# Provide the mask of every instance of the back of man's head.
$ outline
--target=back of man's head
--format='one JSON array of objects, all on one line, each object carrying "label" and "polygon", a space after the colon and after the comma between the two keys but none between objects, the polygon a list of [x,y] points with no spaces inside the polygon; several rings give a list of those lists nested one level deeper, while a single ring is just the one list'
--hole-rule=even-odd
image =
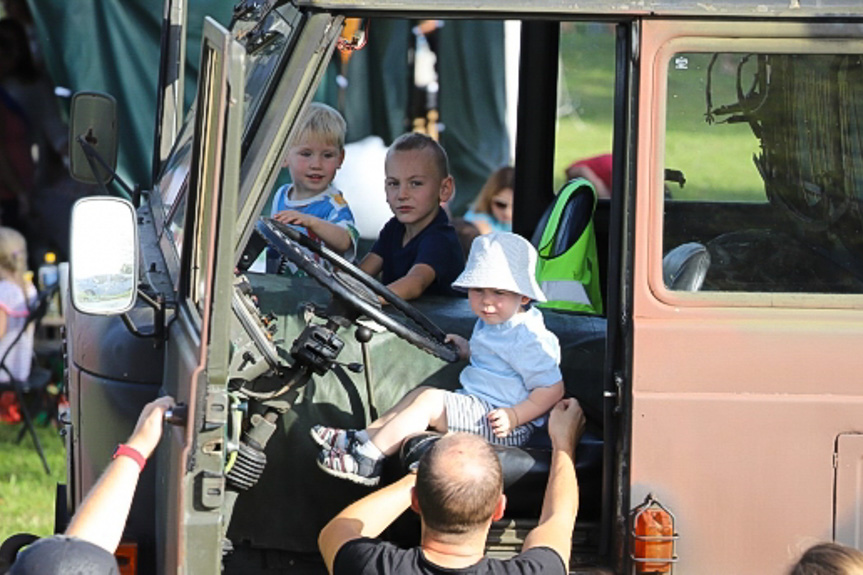
[{"label": "back of man's head", "polygon": [[115,558],[111,553],[90,542],[61,535],[55,536],[39,540],[20,552],[12,566],[9,575],[119,575],[120,571]]},{"label": "back of man's head", "polygon": [[448,534],[464,534],[483,527],[491,519],[500,500],[503,487],[502,472],[499,460],[487,442],[479,436],[458,433],[441,438],[423,455],[418,470],[415,491],[422,519],[426,527],[438,532]]}]

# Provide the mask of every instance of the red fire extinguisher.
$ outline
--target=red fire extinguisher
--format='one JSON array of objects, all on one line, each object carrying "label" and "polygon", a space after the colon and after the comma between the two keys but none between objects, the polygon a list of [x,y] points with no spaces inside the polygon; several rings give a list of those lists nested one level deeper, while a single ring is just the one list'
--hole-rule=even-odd
[{"label": "red fire extinguisher", "polygon": [[655,499],[652,494],[648,494],[643,503],[632,510],[631,516],[632,534],[633,542],[631,555],[637,575],[660,574],[671,574],[672,566],[677,560],[674,550],[674,545],[677,538],[674,528],[674,516],[669,510]]}]

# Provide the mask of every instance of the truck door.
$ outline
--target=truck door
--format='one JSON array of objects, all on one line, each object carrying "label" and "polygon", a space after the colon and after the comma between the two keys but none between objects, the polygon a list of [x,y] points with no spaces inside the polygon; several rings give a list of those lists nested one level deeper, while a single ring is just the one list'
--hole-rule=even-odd
[{"label": "truck door", "polygon": [[164,389],[189,409],[185,426],[175,428],[163,445],[157,489],[158,563],[161,573],[219,573],[221,553],[221,505],[224,494],[224,427],[227,416],[228,314],[230,310],[230,289],[233,266],[233,238],[239,173],[243,99],[245,50],[215,21],[208,18],[204,24],[193,142],[194,147],[184,229],[179,231],[183,236],[178,307],[167,331]]},{"label": "truck door", "polygon": [[837,436],[861,430],[863,407],[859,376],[863,367],[863,293],[859,193],[863,179],[859,147],[863,115],[858,114],[863,74],[859,29],[848,24],[803,23],[773,20],[716,22],[646,20],[642,27],[634,233],[630,510],[651,494],[674,513],[680,573],[782,573],[812,542],[834,538],[834,451]]}]

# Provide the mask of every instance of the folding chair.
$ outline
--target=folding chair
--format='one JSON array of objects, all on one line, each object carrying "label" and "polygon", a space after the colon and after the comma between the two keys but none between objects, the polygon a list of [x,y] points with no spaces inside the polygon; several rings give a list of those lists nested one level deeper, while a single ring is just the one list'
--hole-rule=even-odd
[{"label": "folding chair", "polygon": [[6,365],[7,357],[23,335],[32,326],[36,329],[46,313],[51,299],[57,290],[55,286],[38,294],[37,298],[29,308],[26,320],[22,328],[16,335],[9,347],[0,359],[0,370],[4,370],[9,377],[9,381],[0,382],[0,392],[10,390],[14,391],[22,417],[24,425],[18,435],[16,442],[20,443],[25,433],[29,431],[46,473],[50,475],[50,468],[45,457],[40,441],[36,433],[30,413],[25,400],[27,394],[43,391],[51,380],[51,371],[41,367],[31,360],[31,367],[30,374],[26,381],[17,380]]}]

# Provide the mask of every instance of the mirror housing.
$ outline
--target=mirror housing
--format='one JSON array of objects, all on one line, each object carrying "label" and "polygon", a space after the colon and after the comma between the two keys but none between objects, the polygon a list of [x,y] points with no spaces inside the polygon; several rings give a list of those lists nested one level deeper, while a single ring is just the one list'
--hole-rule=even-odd
[{"label": "mirror housing", "polygon": [[71,221],[70,264],[70,284],[71,300],[75,309],[82,313],[98,315],[111,315],[125,313],[133,307],[136,302],[138,274],[138,244],[136,212],[131,203],[124,199],[102,196],[81,198],[74,204]]},{"label": "mirror housing", "polygon": [[[78,92],[73,97],[71,104],[69,146],[70,172],[73,178],[83,183],[106,185],[112,181],[117,162],[117,150],[118,146],[117,129],[116,100],[108,94],[96,92]],[[84,145],[78,139],[83,139],[102,160],[105,166],[95,158],[89,157]]]}]

